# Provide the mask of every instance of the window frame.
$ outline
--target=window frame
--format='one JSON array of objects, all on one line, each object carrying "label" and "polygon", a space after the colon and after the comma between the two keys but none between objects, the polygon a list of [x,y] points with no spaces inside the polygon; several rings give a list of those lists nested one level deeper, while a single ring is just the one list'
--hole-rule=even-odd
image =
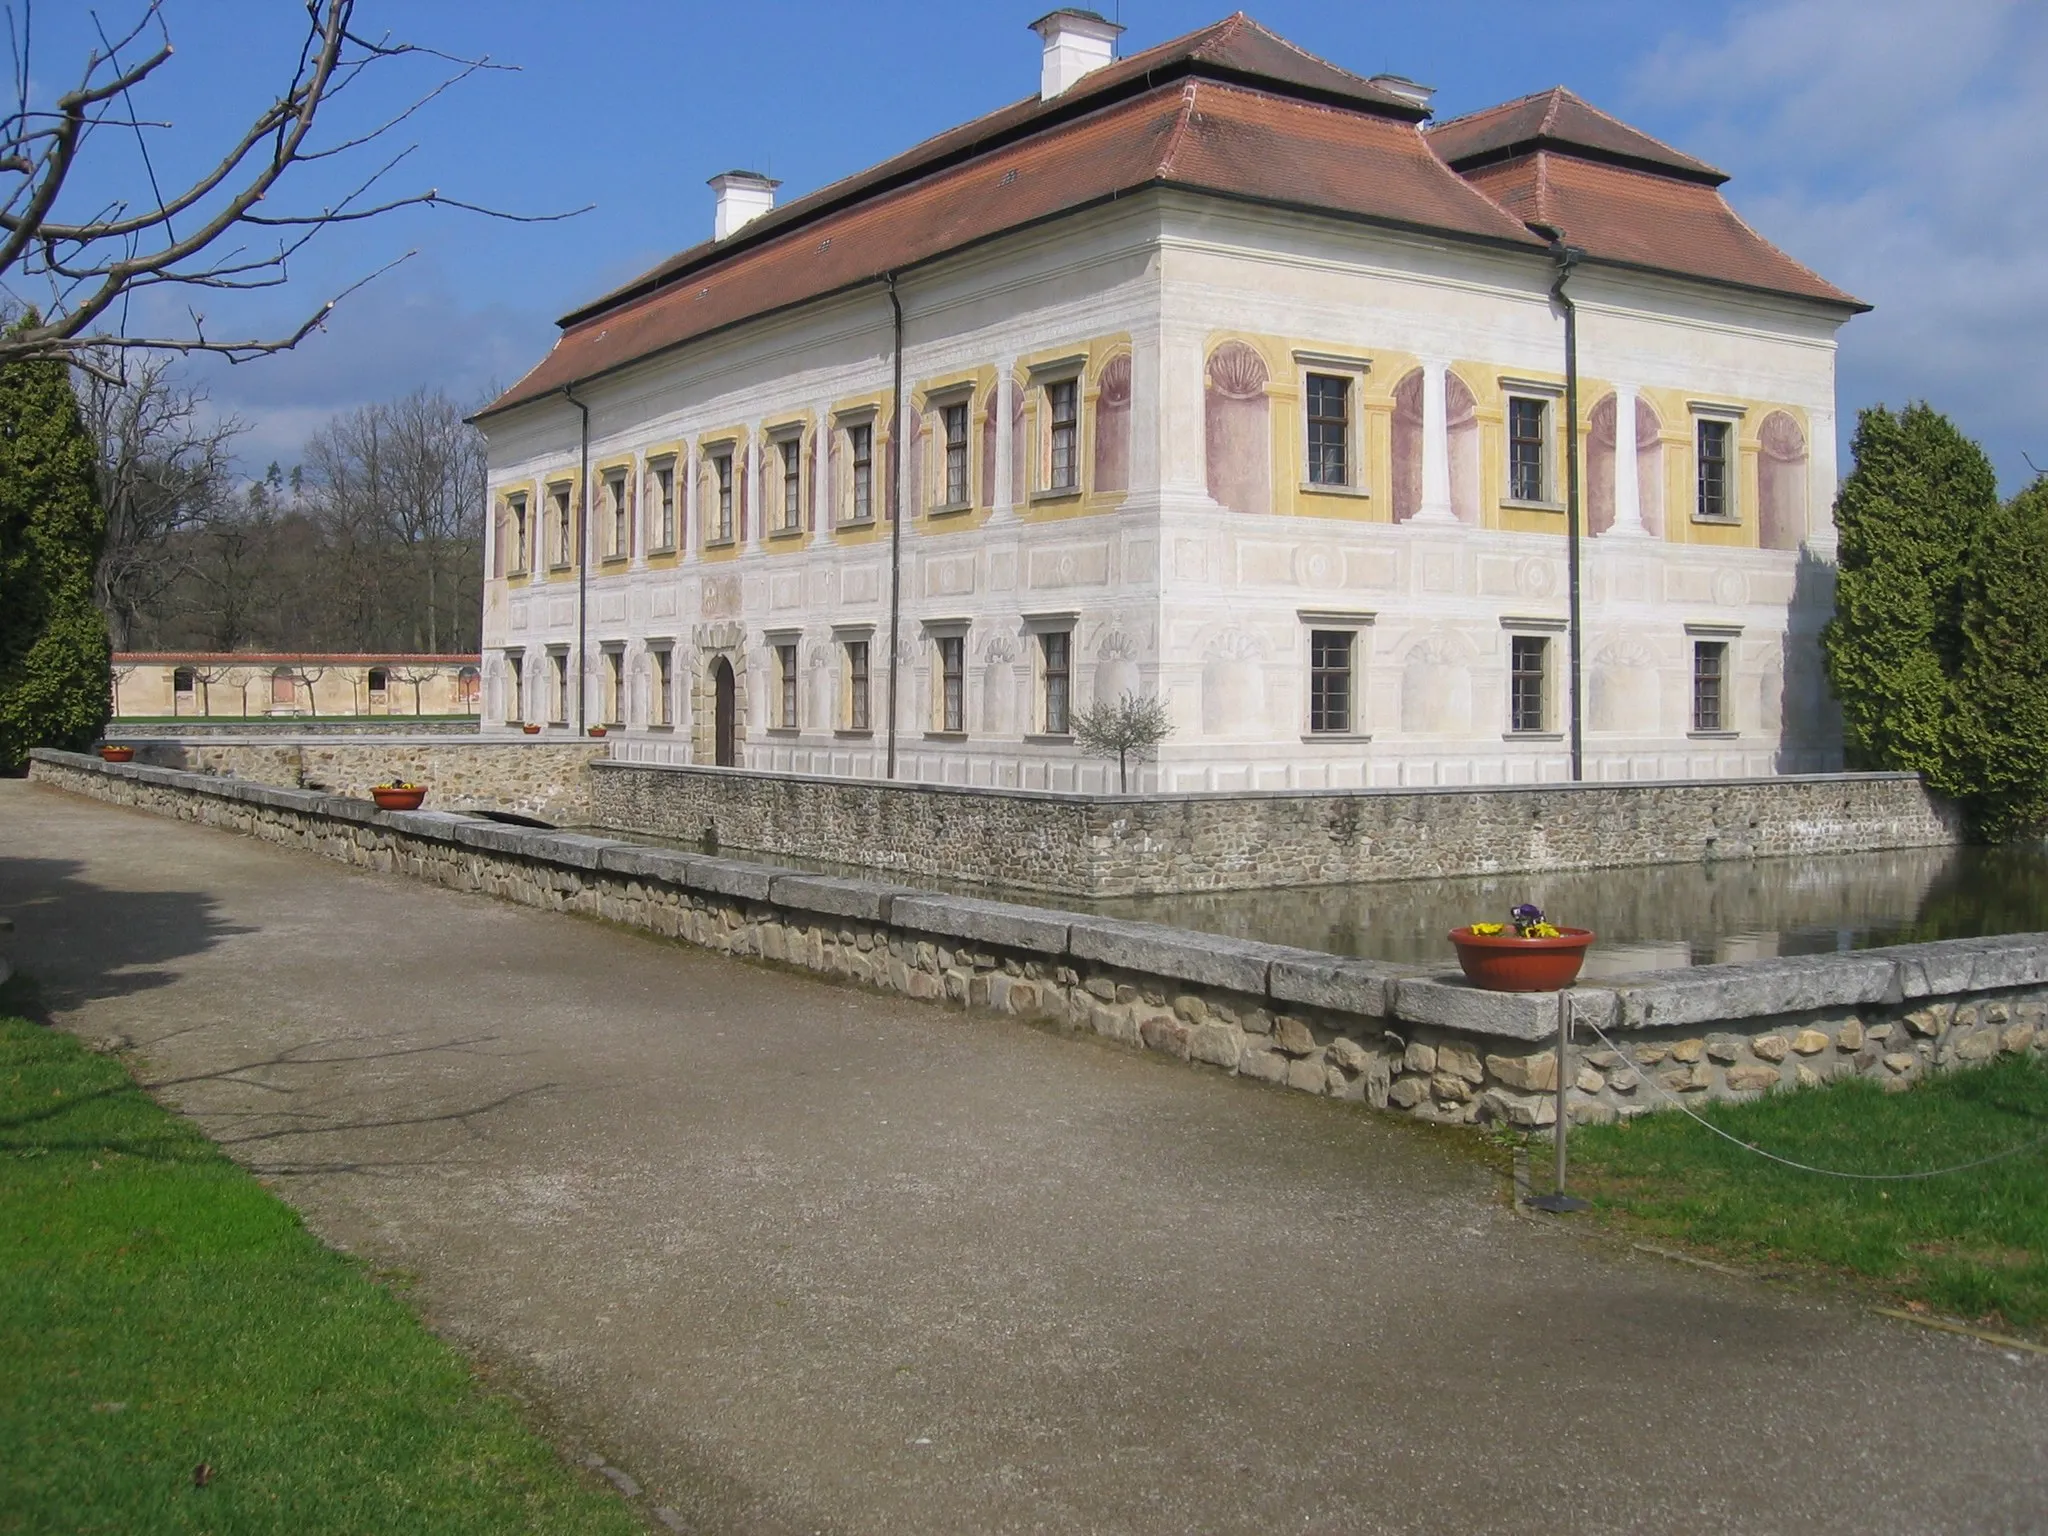
[{"label": "window frame", "polygon": [[843,515],[838,521],[838,526],[867,526],[875,523],[875,458],[877,413],[871,410],[860,419],[845,422],[840,429],[845,435],[848,471],[847,491]]},{"label": "window frame", "polygon": [[601,644],[600,654],[604,668],[600,723],[608,729],[625,729],[628,700],[624,642]]},{"label": "window frame", "polygon": [[548,484],[549,513],[554,525],[555,541],[548,567],[550,572],[574,570],[576,503],[574,480],[561,480]]},{"label": "window frame", "polygon": [[738,444],[737,439],[722,439],[705,447],[704,462],[711,485],[712,507],[710,517],[699,517],[704,527],[706,548],[730,547],[738,542],[737,496],[738,470],[737,466]]},{"label": "window frame", "polygon": [[525,654],[523,650],[508,650],[503,652],[510,678],[510,698],[505,720],[508,725],[523,725],[525,721],[526,702],[525,695]]},{"label": "window frame", "polygon": [[[1295,615],[1304,633],[1300,732],[1303,743],[1362,742],[1372,740],[1363,723],[1366,669],[1370,658],[1369,638],[1377,618],[1376,612],[1355,610],[1301,609]],[[1319,710],[1317,647],[1319,636],[1343,636],[1348,638],[1347,675],[1345,697],[1346,724],[1341,728],[1318,722]]]},{"label": "window frame", "polygon": [[806,434],[802,424],[775,426],[766,432],[766,444],[776,454],[778,493],[774,502],[775,523],[765,531],[770,538],[789,538],[804,533],[805,448]]},{"label": "window frame", "polygon": [[[1349,736],[1355,734],[1355,705],[1357,634],[1352,629],[1314,627],[1309,630],[1309,667],[1308,734],[1317,739]],[[1341,664],[1332,658],[1341,657]]]},{"label": "window frame", "polygon": [[873,628],[862,628],[854,631],[843,631],[835,636],[841,652],[842,702],[840,734],[864,736],[873,735],[872,654]]},{"label": "window frame", "polygon": [[765,636],[775,663],[775,691],[771,698],[772,718],[767,728],[772,732],[780,734],[798,733],[801,728],[801,669],[800,634],[793,631],[775,631]]},{"label": "window frame", "polygon": [[[1293,353],[1297,368],[1302,437],[1299,487],[1304,494],[1370,497],[1370,488],[1364,396],[1371,369],[1371,359],[1343,354],[1298,350]],[[1315,421],[1311,414],[1315,380],[1333,380],[1343,387],[1345,414],[1340,424],[1344,474],[1341,480],[1317,479],[1313,442]]]},{"label": "window frame", "polygon": [[[1075,629],[1070,625],[1045,627],[1037,631],[1039,682],[1036,694],[1039,731],[1043,735],[1070,739],[1073,735],[1072,689]],[[1054,653],[1055,641],[1060,653],[1056,667]]]},{"label": "window frame", "polygon": [[928,704],[927,736],[957,740],[967,735],[968,705],[968,662],[966,642],[972,623],[968,618],[953,618],[925,621],[932,687]]},{"label": "window frame", "polygon": [[506,562],[507,577],[523,577],[529,574],[527,541],[529,508],[527,492],[520,491],[507,494],[505,499],[508,513],[508,528],[512,537],[511,559]]},{"label": "window frame", "polygon": [[677,502],[679,454],[666,453],[649,460],[647,471],[654,481],[657,493],[650,511],[658,520],[647,539],[649,555],[675,554],[680,545],[682,533]]},{"label": "window frame", "polygon": [[[1519,741],[1554,741],[1563,739],[1558,723],[1560,708],[1558,662],[1559,645],[1552,643],[1567,632],[1566,620],[1546,617],[1508,616],[1500,621],[1508,639],[1506,705],[1503,739]],[[1538,691],[1538,717],[1535,724],[1525,723],[1520,713],[1522,699],[1518,691],[1522,679],[1534,675]],[[1524,645],[1540,645],[1540,667],[1532,673],[1518,664]]]},{"label": "window frame", "polygon": [[[1737,692],[1733,686],[1736,642],[1741,638],[1741,626],[1712,624],[1687,624],[1685,628],[1690,654],[1689,720],[1691,727],[1687,734],[1692,739],[1727,740],[1739,737],[1742,728],[1736,717]],[[1709,725],[1703,721],[1701,711],[1702,654],[1709,649],[1717,654],[1719,666],[1716,693],[1717,712],[1716,723]]]},{"label": "window frame", "polygon": [[649,641],[646,647],[650,673],[649,716],[647,724],[650,729],[669,730],[675,726],[673,692],[675,677],[674,664],[675,642],[671,639]]},{"label": "window frame", "polygon": [[631,466],[609,466],[600,471],[611,514],[606,521],[607,547],[602,557],[606,563],[615,563],[628,559],[632,552],[631,514],[628,488],[632,477]]},{"label": "window frame", "polygon": [[[1033,452],[1028,487],[1028,497],[1032,502],[1071,499],[1086,495],[1086,402],[1083,388],[1088,360],[1086,354],[1074,354],[1031,366],[1026,374],[1030,393]],[[1070,464],[1071,478],[1065,482],[1055,482],[1054,475],[1060,429],[1054,425],[1053,413],[1056,391],[1067,388],[1073,391],[1072,439]]]},{"label": "window frame", "polygon": [[[1688,410],[1692,425],[1692,456],[1694,472],[1694,491],[1691,521],[1699,526],[1740,527],[1743,523],[1741,424],[1747,413],[1744,407],[1705,401],[1689,401]],[[1705,439],[1710,428],[1724,433],[1725,451],[1722,463],[1724,511],[1712,514],[1704,510],[1706,464]]]},{"label": "window frame", "polygon": [[549,716],[546,724],[557,727],[566,727],[569,723],[572,704],[569,653],[566,647],[554,647],[547,651],[552,697],[548,702]]}]

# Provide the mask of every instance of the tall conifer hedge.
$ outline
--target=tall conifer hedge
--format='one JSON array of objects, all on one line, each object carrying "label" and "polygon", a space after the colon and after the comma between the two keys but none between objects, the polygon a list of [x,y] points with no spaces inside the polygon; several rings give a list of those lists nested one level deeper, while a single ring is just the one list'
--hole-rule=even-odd
[{"label": "tall conifer hedge", "polygon": [[1954,723],[1954,754],[1971,781],[1963,795],[1979,836],[2002,841],[2048,826],[2048,479],[2039,481],[1988,516],[1980,526],[1964,582],[1963,624],[1965,647]]},{"label": "tall conifer hedge", "polygon": [[109,716],[110,646],[105,622],[93,602],[92,582],[106,527],[95,476],[96,455],[62,361],[40,360],[0,365],[0,772],[18,772],[34,745],[85,748],[100,734]]}]

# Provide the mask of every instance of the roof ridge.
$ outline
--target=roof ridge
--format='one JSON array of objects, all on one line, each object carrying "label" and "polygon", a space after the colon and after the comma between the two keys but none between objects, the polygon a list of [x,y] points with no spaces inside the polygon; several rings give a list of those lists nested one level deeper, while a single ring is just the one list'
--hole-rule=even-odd
[{"label": "roof ridge", "polygon": [[1425,131],[1431,134],[1478,119],[1504,113],[1549,94],[1560,87],[1550,87],[1527,93],[1509,100],[1476,109],[1458,116],[1429,124]]},{"label": "roof ridge", "polygon": [[1557,131],[1559,110],[1564,98],[1570,94],[1562,84],[1551,87],[1541,94],[1547,96],[1548,102],[1544,115],[1539,125],[1538,132],[1545,135],[1553,134]]},{"label": "roof ridge", "polygon": [[1195,114],[1198,81],[1191,79],[1183,83],[1182,101],[1158,167],[1158,174],[1162,179],[1170,178],[1176,158]]}]

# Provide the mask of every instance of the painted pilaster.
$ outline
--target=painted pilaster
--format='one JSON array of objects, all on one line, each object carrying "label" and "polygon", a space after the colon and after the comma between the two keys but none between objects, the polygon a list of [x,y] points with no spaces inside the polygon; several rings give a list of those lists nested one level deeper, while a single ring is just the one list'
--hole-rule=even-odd
[{"label": "painted pilaster", "polygon": [[1809,414],[1809,480],[1806,548],[1817,557],[1831,563],[1837,560],[1839,547],[1838,534],[1833,516],[1833,505],[1839,486],[1835,411],[1829,410],[1812,410]]},{"label": "painted pilaster", "polygon": [[[1194,326],[1168,324],[1161,327],[1156,353],[1148,360],[1140,342],[1133,349],[1134,386],[1156,401],[1155,429],[1144,436],[1156,456],[1156,482],[1163,497],[1208,499],[1205,463],[1205,365],[1202,331]],[[1143,486],[1142,458],[1133,464],[1133,486]],[[1144,419],[1141,413],[1134,418],[1134,429]],[[1142,413],[1142,394],[1134,402]]]},{"label": "painted pilaster", "polygon": [[1648,538],[1648,532],[1641,515],[1640,483],[1637,465],[1637,392],[1632,384],[1617,384],[1615,388],[1614,521],[1605,536],[1616,538]]},{"label": "painted pilaster", "polygon": [[1448,362],[1437,357],[1422,360],[1423,380],[1422,468],[1421,501],[1413,522],[1420,524],[1452,525],[1458,522],[1451,498],[1446,385]]},{"label": "painted pilaster", "polygon": [[996,425],[993,474],[995,494],[990,522],[1013,521],[1018,513],[1012,496],[1014,456],[1018,450],[1014,440],[1014,417],[1017,385],[1015,380],[1016,358],[1015,353],[1005,353],[998,359],[993,403]]}]

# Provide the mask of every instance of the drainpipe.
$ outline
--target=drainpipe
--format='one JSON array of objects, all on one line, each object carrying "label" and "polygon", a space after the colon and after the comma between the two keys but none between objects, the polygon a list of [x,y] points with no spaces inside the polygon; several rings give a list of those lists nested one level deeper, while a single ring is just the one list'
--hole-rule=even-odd
[{"label": "drainpipe", "polygon": [[1578,448],[1579,396],[1576,307],[1566,290],[1567,281],[1584,250],[1565,243],[1559,230],[1539,228],[1548,238],[1556,273],[1550,292],[1552,300],[1562,309],[1565,325],[1566,422],[1568,582],[1569,724],[1570,777],[1575,783],[1583,780],[1581,556],[1581,481]]},{"label": "drainpipe", "polygon": [[902,526],[901,488],[903,467],[904,409],[903,351],[904,319],[894,271],[883,274],[893,315],[892,347],[893,361],[893,414],[891,424],[891,467],[889,489],[891,528],[889,636],[889,667],[886,690],[888,715],[885,777],[892,780],[896,777],[898,714],[899,633]]},{"label": "drainpipe", "polygon": [[575,727],[578,738],[585,737],[587,616],[587,522],[589,435],[589,410],[587,404],[575,398],[575,381],[563,386],[564,397],[581,412],[579,487],[571,507],[571,515],[577,519],[577,640],[575,656],[575,678],[576,696]]}]

